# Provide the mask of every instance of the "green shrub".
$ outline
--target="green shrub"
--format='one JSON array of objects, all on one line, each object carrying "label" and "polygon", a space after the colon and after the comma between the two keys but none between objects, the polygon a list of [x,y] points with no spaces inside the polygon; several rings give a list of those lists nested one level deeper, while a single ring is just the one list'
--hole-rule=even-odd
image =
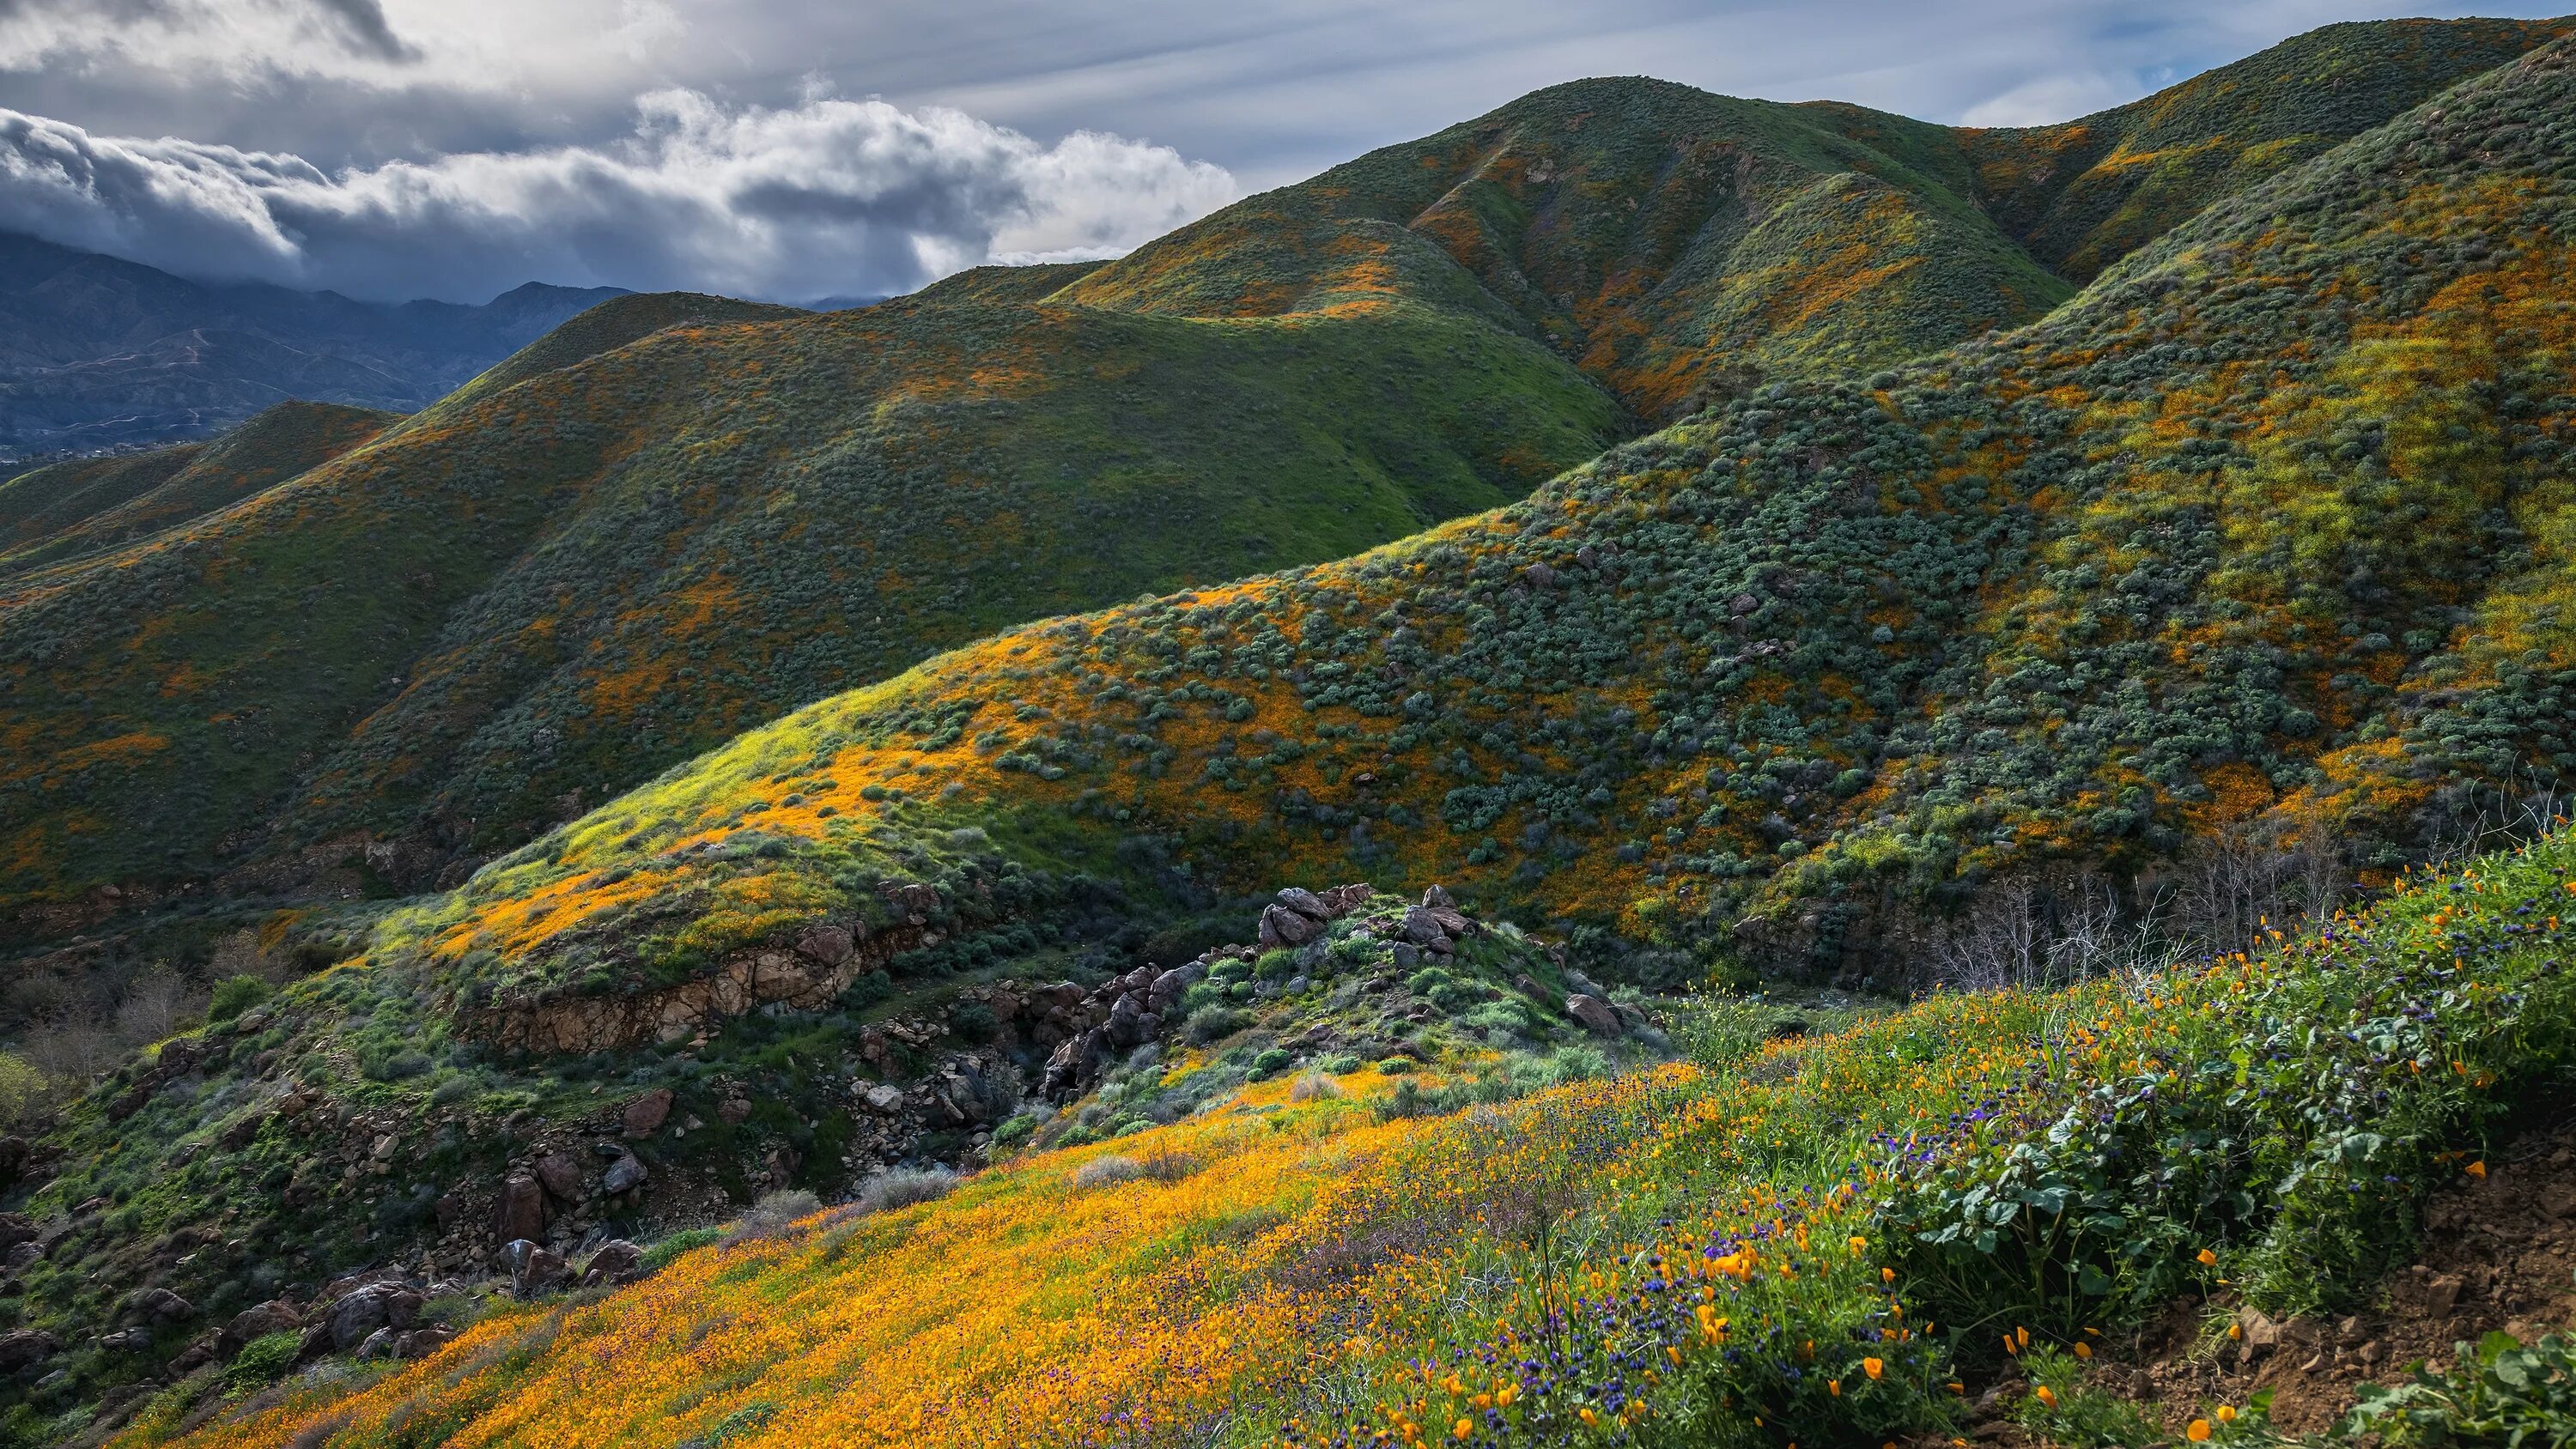
[{"label": "green shrub", "polygon": [[657,1272],[687,1253],[716,1244],[725,1236],[722,1229],[708,1226],[687,1229],[668,1235],[646,1249],[640,1261],[641,1268],[648,1273]]},{"label": "green shrub", "polygon": [[238,974],[214,985],[206,1011],[207,1021],[220,1022],[233,1020],[252,1007],[270,998],[275,992],[268,982],[254,975]]},{"label": "green shrub", "polygon": [[283,1330],[252,1339],[222,1372],[222,1381],[228,1393],[237,1396],[255,1391],[281,1378],[293,1366],[301,1341],[301,1334],[294,1330]]},{"label": "green shrub", "polygon": [[2445,1375],[2418,1367],[2412,1381],[2393,1389],[2364,1385],[2353,1408],[2333,1429],[2331,1438],[2348,1441],[2373,1437],[2387,1449],[2496,1446],[2500,1449],[2576,1444],[2576,1341],[2554,1334],[2529,1347],[2503,1332],[2493,1332],[2476,1345],[2458,1344],[2458,1366]]}]

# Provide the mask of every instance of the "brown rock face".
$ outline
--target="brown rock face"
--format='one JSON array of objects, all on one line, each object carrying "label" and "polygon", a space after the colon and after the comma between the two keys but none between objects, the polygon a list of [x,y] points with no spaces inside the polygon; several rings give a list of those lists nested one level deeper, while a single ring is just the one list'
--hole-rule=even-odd
[{"label": "brown rock face", "polygon": [[542,1239],[548,1213],[544,1189],[536,1177],[526,1173],[512,1173],[504,1182],[496,1198],[493,1227],[495,1243],[506,1243],[520,1239]]},{"label": "brown rock face", "polygon": [[553,1152],[542,1157],[533,1165],[533,1172],[548,1194],[559,1201],[569,1203],[578,1201],[584,1194],[586,1174],[580,1160],[568,1152]]},{"label": "brown rock face", "polygon": [[658,1130],[668,1118],[675,1095],[665,1087],[645,1094],[628,1103],[623,1114],[624,1134],[631,1139],[641,1139]]},{"label": "brown rock face", "polygon": [[1568,996],[1564,1007],[1566,1014],[1595,1034],[1607,1037],[1614,1037],[1622,1034],[1623,1026],[1616,1010],[1606,1000],[1583,993]]}]

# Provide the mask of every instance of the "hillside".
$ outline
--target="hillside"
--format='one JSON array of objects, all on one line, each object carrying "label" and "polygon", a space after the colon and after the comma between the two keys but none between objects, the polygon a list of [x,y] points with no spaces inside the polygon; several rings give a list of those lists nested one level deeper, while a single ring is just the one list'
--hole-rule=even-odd
[{"label": "hillside", "polygon": [[2482,78],[2169,234],[2042,323],[1869,379],[1779,385],[1607,454],[1521,502],[1349,560],[1016,630],[751,733],[488,868],[460,893],[397,918],[393,935],[505,995],[677,979],[811,919],[871,919],[877,881],[922,879],[917,842],[966,825],[1029,847],[1032,866],[1188,881],[1189,892],[1342,875],[1467,889],[1529,922],[1587,923],[1745,965],[1863,974],[1999,877],[2040,891],[2044,918],[2203,860],[2341,840],[2320,858],[2326,883],[2368,882],[2484,809],[2567,788],[2569,655],[2572,305],[2564,292],[2571,138],[2550,107],[2573,94],[2563,45]]},{"label": "hillside", "polygon": [[1961,132],[1843,106],[1739,102],[1652,80],[1581,81],[1226,210],[1114,263],[973,271],[891,304],[818,318],[704,298],[630,298],[575,319],[365,451],[140,551],[0,593],[0,731],[17,764],[0,773],[0,907],[12,936],[41,940],[178,898],[343,897],[417,891],[785,710],[1025,620],[1346,554],[1512,498],[1648,419],[1742,397],[1771,380],[1845,378],[2042,314],[2071,290],[2040,258],[2080,271],[2562,26],[2466,22],[2332,28],[2099,118],[2033,133]]},{"label": "hillside", "polygon": [[0,815],[12,829],[0,909],[47,902],[37,932],[87,920],[86,888],[198,878],[250,861],[232,886],[344,893],[430,886],[451,861],[505,846],[789,708],[1010,624],[1187,584],[1335,557],[1507,500],[1603,447],[1624,425],[1615,402],[1537,345],[1455,313],[1399,302],[1348,314],[1222,324],[928,295],[825,316],[696,299],[618,298],[367,447],[163,537],[0,586]]},{"label": "hillside", "polygon": [[259,284],[201,284],[127,261],[64,248],[23,235],[0,234],[0,458],[193,438],[221,431],[289,398],[407,412],[424,406],[554,325],[619,292],[529,284],[479,306],[422,301],[389,306]]},{"label": "hillside", "polygon": [[[1865,380],[1771,385],[1562,475],[1526,499],[1340,562],[1236,581],[1008,631],[752,731],[494,862],[445,895],[373,919],[280,914],[258,949],[325,949],[341,963],[272,997],[250,982],[215,1025],[107,1078],[30,1150],[27,1215],[75,1236],[22,1276],[21,1321],[64,1341],[133,1312],[135,1284],[178,1296],[125,1356],[67,1359],[59,1398],[183,1373],[223,1351],[212,1316],[397,1263],[417,1290],[492,1272],[506,1243],[656,1236],[785,1189],[846,1197],[885,1171],[1006,1158],[1026,1138],[1059,1147],[1186,1122],[1174,1145],[1203,1157],[1233,1120],[1199,1108],[1292,1069],[1348,1077],[1400,1057],[1459,1097],[1407,1098],[1413,1109],[1520,1092],[1592,1032],[1634,1061],[1656,1054],[1639,990],[1763,970],[1881,988],[2122,968],[2067,1008],[2029,1004],[1978,1038],[2012,1049],[1945,1054],[1908,1032],[1988,1031],[1988,999],[1949,995],[1882,1035],[1823,1048],[1823,1102],[1856,1140],[1937,1123],[2021,1076],[2031,1022],[2112,1014],[2107,1064],[2198,1018],[2135,1001],[2209,1003],[2210,1039],[2234,1051],[2245,1029],[2219,1009],[2240,996],[2337,1020],[2377,982],[2441,997],[2428,1011],[2536,1010],[2555,997],[2563,837],[2510,876],[2504,917],[2464,881],[2396,904],[2387,946],[2351,945],[2341,925],[2291,949],[2274,922],[2328,918],[2339,893],[2537,797],[2536,823],[2565,797],[2576,48],[2554,44],[2215,208],[2123,261],[2048,319]],[[1638,1142],[1645,1162],[1669,1124],[1739,1119],[1649,1078],[1566,1101],[1588,1142]],[[1339,1293],[1374,1261],[1318,1256],[1286,1226],[1347,1158],[1263,1156],[1241,1168],[1290,1198],[1221,1251],[1289,1230],[1301,1282]],[[760,358],[776,327],[666,333],[505,391],[483,407],[621,378],[667,354],[697,374],[711,343]],[[2146,920],[2226,953],[2145,986],[2110,928]],[[1133,328],[1130,337],[1270,337],[1280,325],[1066,311],[1038,333]],[[900,305],[828,320],[888,358],[879,328],[934,322],[960,348],[990,303]],[[1266,1291],[1228,1302],[1286,1313],[1240,1362],[1281,1357],[1318,1320]],[[2537,973],[2496,978],[2501,996],[2378,972],[2388,962]],[[2187,1218],[2174,1240],[2260,1245],[2267,1217]],[[2099,1261],[2142,1313],[2186,1285]],[[2262,973],[2331,953],[2322,999]],[[1164,1376],[1194,1414],[1244,1380]],[[1913,1085],[1872,1074],[1938,1056],[1965,1075]],[[390,450],[388,442],[270,491],[264,505]],[[1654,1213],[1652,1193],[1613,1193],[1605,1213]],[[2316,1252],[2265,1290],[2295,1297]]]},{"label": "hillside", "polygon": [[[960,1182],[909,1177],[837,1208],[777,1197],[724,1235],[676,1236],[640,1258],[613,1244],[596,1261],[642,1283],[613,1292],[416,1296],[417,1361],[285,1375],[297,1335],[124,1405],[124,1445],[636,1443],[646,1445],[1062,1445],[1097,1424],[1115,1444],[1857,1444],[1999,1438],[2004,1443],[2273,1445],[2342,1413],[2358,1382],[2405,1382],[2372,1348],[2292,1371],[2290,1348],[2411,1312],[2444,1342],[2576,1320],[2548,1212],[2516,1213],[2516,1193],[2575,1204],[2550,1110],[2576,1085],[2576,978],[2561,913],[2576,890],[2576,852],[2565,837],[2406,884],[2378,907],[2263,948],[2063,990],[1943,995],[1838,1028],[1724,999],[1676,1007],[1692,1056],[1666,1068],[1553,1086],[1534,1080],[1449,1114],[1408,1106],[1413,1078],[1327,1061],[1288,1081],[1217,1087],[1204,1108],[1090,1144],[1024,1154]],[[2484,1378],[2455,1372],[2451,1394],[2392,1405],[2425,1442],[2563,1442],[2571,1383],[2560,1339]],[[2141,1392],[2175,1304],[2214,1392]],[[1116,1087],[1187,1089],[1211,1067],[1192,1056],[1139,1066]],[[720,1089],[684,1087],[678,1109],[721,1114]],[[2276,1343],[2277,1400],[2244,1368]],[[2455,1241],[2420,1224],[2473,1222]]]},{"label": "hillside", "polygon": [[321,403],[278,403],[215,440],[52,465],[0,482],[0,578],[132,541],[210,514],[371,441],[400,419],[397,415]]},{"label": "hillside", "polygon": [[[1668,420],[1768,379],[1867,371],[2040,316],[2110,264],[2210,206],[2572,28],[2567,20],[2359,23],[2326,27],[2128,105],[2059,126],[1985,131],[1940,127],[1850,105],[1749,102],[1646,79],[1592,80],[1551,88],[1421,141],[1388,148],[1189,225],[1065,287],[1060,300],[1211,316],[1258,316],[1384,293],[1465,298],[1517,318],[1649,419]],[[1476,297],[1444,256],[1482,288]]]}]

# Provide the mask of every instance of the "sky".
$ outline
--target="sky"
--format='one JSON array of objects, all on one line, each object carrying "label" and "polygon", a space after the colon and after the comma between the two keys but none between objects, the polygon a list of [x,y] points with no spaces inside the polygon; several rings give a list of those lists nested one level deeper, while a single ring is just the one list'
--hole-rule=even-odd
[{"label": "sky", "polygon": [[1542,86],[1587,76],[1644,74],[1738,96],[1852,101],[1940,122],[2002,126],[2063,120],[2129,100],[2323,23],[2397,15],[2548,15],[2552,5],[2375,4],[2367,0],[1302,0],[858,0],[0,0],[0,227],[206,279],[267,281],[376,299],[484,300],[524,281],[696,290],[789,301],[899,293],[971,264],[1115,255],[1243,195],[1298,180],[1365,151],[1429,134]]}]

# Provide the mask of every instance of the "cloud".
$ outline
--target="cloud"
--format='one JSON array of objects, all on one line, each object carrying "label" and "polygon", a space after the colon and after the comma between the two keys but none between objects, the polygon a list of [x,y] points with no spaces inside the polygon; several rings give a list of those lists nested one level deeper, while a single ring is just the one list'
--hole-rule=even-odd
[{"label": "cloud", "polygon": [[0,57],[23,59],[49,56],[117,54],[150,63],[185,58],[195,47],[184,42],[211,40],[217,48],[232,50],[265,43],[272,63],[280,45],[307,46],[319,40],[320,48],[391,63],[418,61],[420,53],[394,31],[379,0],[0,0]]},{"label": "cloud", "polygon": [[368,296],[481,299],[528,279],[792,299],[905,291],[937,276],[994,258],[1112,256],[1229,201],[1238,191],[1228,172],[1157,145],[1080,131],[1051,146],[954,110],[812,96],[790,108],[729,107],[696,91],[673,89],[640,98],[630,134],[606,144],[467,153],[328,173],[297,156],[174,140],[97,136],[69,123],[0,109],[0,226],[192,275],[257,279]]},{"label": "cloud", "polygon": [[2135,77],[2106,75],[2098,72],[2081,72],[2037,77],[1964,109],[1958,123],[1972,127],[2015,127],[2049,125],[2084,116],[2128,102],[2146,88]]}]

